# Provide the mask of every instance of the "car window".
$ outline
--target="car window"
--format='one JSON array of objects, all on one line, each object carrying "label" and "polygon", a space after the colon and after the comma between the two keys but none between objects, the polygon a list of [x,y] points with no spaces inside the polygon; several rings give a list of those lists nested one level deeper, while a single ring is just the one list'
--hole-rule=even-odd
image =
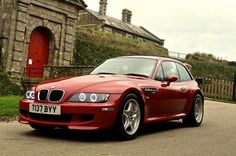
[{"label": "car window", "polygon": [[189,73],[184,66],[178,63],[176,63],[177,68],[179,73],[180,79],[180,81],[191,81],[192,79],[192,78]]},{"label": "car window", "polygon": [[118,58],[110,59],[106,61],[93,70],[90,74],[99,74],[103,73],[104,74],[106,73],[122,75],[141,75],[147,77],[151,77],[156,66],[157,62],[157,60],[151,59],[142,58],[128,57],[120,57],[122,58]]},{"label": "car window", "polygon": [[177,76],[177,77],[179,81],[179,77],[176,65],[174,62],[162,62],[163,71],[164,75],[164,79],[167,79],[168,76],[173,75]]},{"label": "car window", "polygon": [[164,75],[162,65],[160,65],[160,66],[155,79],[159,81],[164,81]]}]

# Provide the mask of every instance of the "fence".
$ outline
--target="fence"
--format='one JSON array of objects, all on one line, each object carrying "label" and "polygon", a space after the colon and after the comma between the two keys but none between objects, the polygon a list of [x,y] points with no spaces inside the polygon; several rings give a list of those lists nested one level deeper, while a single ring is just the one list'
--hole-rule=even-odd
[{"label": "fence", "polygon": [[199,78],[203,81],[202,82],[199,86],[202,90],[204,93],[205,97],[208,97],[218,99],[223,99],[232,100],[233,96],[233,82],[229,81],[220,80],[216,79],[204,78]]},{"label": "fence", "polygon": [[168,55],[170,56],[168,57],[177,58],[175,59],[185,60],[185,59],[187,55],[188,54],[177,52],[169,51]]}]

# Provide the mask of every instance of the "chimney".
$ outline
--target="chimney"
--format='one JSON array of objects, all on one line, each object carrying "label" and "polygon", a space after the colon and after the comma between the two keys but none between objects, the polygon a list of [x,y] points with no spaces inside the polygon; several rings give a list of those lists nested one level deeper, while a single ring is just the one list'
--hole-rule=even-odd
[{"label": "chimney", "polygon": [[123,9],[122,12],[122,21],[127,23],[131,24],[132,11],[131,11],[127,9]]},{"label": "chimney", "polygon": [[105,16],[106,15],[107,5],[107,3],[108,5],[107,0],[100,0],[99,13],[101,15]]}]

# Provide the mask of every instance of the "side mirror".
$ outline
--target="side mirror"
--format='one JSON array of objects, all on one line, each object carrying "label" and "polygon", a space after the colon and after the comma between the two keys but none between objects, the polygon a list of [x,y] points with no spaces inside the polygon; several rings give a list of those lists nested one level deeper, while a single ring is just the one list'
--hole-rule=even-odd
[{"label": "side mirror", "polygon": [[163,84],[162,83],[162,87],[166,87],[170,85],[171,82],[174,82],[178,80],[177,76],[173,75],[169,75],[171,76],[168,76],[166,80],[167,82]]},{"label": "side mirror", "polygon": [[171,75],[167,77],[167,81],[169,82],[173,82],[177,81],[178,77],[177,79],[177,76],[173,75]]}]

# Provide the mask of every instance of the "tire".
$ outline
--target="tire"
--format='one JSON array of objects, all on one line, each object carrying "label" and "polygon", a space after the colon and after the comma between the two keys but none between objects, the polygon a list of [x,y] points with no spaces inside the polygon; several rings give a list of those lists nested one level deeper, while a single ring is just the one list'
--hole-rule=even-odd
[{"label": "tire", "polygon": [[54,130],[55,127],[51,126],[45,126],[33,124],[30,124],[31,127],[36,130],[42,132],[48,132]]},{"label": "tire", "polygon": [[201,95],[197,94],[194,98],[191,109],[187,117],[186,117],[182,119],[184,124],[191,127],[199,127],[201,124],[203,119],[204,113],[204,103],[203,99]]},{"label": "tire", "polygon": [[140,101],[136,95],[134,94],[129,94],[124,98],[119,111],[116,122],[115,127],[115,131],[119,140],[131,140],[136,138],[140,130],[143,123],[143,117],[141,108]]}]

